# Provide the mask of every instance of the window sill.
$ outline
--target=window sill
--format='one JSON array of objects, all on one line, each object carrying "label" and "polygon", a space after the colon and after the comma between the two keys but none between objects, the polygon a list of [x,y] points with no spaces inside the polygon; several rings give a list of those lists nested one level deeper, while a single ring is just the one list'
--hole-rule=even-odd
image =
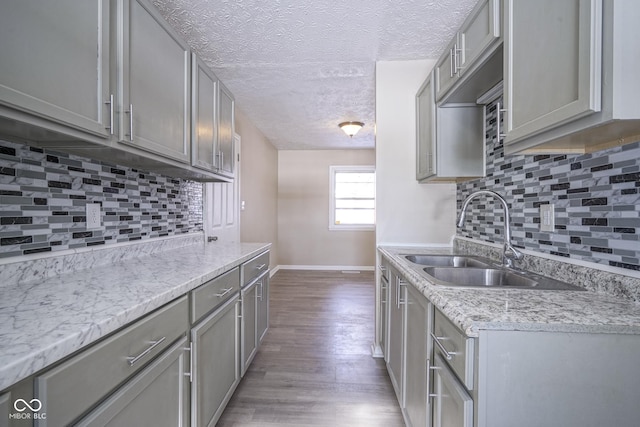
[{"label": "window sill", "polygon": [[329,225],[329,230],[332,231],[375,231],[375,225]]}]

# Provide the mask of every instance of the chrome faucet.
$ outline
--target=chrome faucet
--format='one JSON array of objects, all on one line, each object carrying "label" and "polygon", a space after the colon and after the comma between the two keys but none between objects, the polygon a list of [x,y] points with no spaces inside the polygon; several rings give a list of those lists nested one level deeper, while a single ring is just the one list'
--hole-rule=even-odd
[{"label": "chrome faucet", "polygon": [[503,257],[502,262],[503,266],[511,268],[513,265],[514,260],[519,260],[523,258],[523,254],[516,249],[511,244],[510,213],[508,205],[504,198],[499,194],[493,191],[485,190],[479,190],[471,194],[464,200],[459,218],[457,222],[457,227],[462,228],[464,224],[467,207],[472,200],[477,197],[482,195],[491,196],[498,200],[501,204],[503,208],[505,217],[504,220],[504,234]]}]

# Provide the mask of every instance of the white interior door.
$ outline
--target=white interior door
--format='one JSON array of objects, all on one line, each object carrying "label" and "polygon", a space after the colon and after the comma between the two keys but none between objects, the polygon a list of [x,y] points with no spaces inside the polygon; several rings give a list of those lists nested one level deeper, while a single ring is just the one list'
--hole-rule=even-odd
[{"label": "white interior door", "polygon": [[206,218],[205,225],[205,232],[207,237],[214,238],[218,241],[229,242],[240,242],[239,206],[240,202],[240,183],[239,162],[241,143],[241,139],[239,135],[235,134],[234,139],[235,148],[234,153],[236,153],[234,160],[235,161],[234,170],[235,177],[233,183],[206,183],[205,188]]}]

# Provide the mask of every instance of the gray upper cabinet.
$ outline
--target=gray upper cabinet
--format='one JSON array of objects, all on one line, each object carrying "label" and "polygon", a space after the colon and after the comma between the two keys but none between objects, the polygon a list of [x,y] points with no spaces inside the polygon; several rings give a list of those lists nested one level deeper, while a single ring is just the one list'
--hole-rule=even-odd
[{"label": "gray upper cabinet", "polygon": [[218,79],[203,61],[193,54],[192,65],[193,69],[192,80],[192,165],[215,173],[226,178],[234,178],[234,157],[235,153],[234,140],[234,99],[231,93]]},{"label": "gray upper cabinet", "polygon": [[435,66],[435,92],[438,100],[442,98],[453,85],[456,81],[458,75],[457,60],[459,49],[459,37],[457,33],[454,38],[447,47]]},{"label": "gray upper cabinet", "polygon": [[434,89],[437,102],[443,101],[446,95],[456,86],[483,66],[492,52],[492,48],[497,48],[501,40],[500,9],[500,0],[481,0],[474,8],[452,40],[435,66]]},{"label": "gray upper cabinet", "polygon": [[484,110],[482,106],[461,104],[444,107],[436,106],[432,78],[437,69],[427,77],[416,96],[416,179],[421,182],[444,181],[452,182],[472,179],[485,175],[485,152],[482,136],[484,132]]},{"label": "gray upper cabinet", "polygon": [[219,82],[217,78],[202,60],[193,53],[192,61],[192,166],[216,172],[216,155],[218,136],[218,107],[217,103]]},{"label": "gray upper cabinet", "polygon": [[[27,113],[36,120],[41,119],[63,125],[104,138],[110,137],[111,129],[112,107],[109,86],[109,50],[110,45],[109,4],[108,0],[42,2],[37,0],[3,0],[0,17],[0,104],[14,110],[0,110],[0,115],[10,116],[16,111]],[[67,22],[72,24],[61,26],[58,22]]]},{"label": "gray upper cabinet", "polygon": [[601,66],[601,40],[602,2],[597,0],[537,1],[506,1],[505,14],[505,91],[506,115],[505,120],[508,143],[540,132],[550,127],[600,110]]},{"label": "gray upper cabinet", "polygon": [[121,0],[119,3],[118,26],[124,29],[118,41],[118,90],[121,91],[119,110],[120,128],[119,141],[181,162],[190,163],[190,50],[187,44],[172,30],[153,6],[145,0]]},{"label": "gray upper cabinet", "polygon": [[219,112],[218,145],[216,153],[216,167],[219,174],[229,177],[234,177],[234,151],[235,115],[234,111],[235,107],[235,103],[232,93],[223,85],[219,83]]},{"label": "gray upper cabinet", "polygon": [[430,73],[416,95],[416,121],[417,125],[416,136],[417,140],[416,149],[416,180],[421,181],[427,179],[435,175],[437,171],[435,159],[436,147],[436,109],[432,79],[433,73]]},{"label": "gray upper cabinet", "polygon": [[504,46],[505,152],[588,152],[636,141],[640,131],[640,82],[630,70],[637,70],[640,66],[637,42],[640,38],[640,3],[631,1],[590,0],[544,1],[519,1],[507,0],[505,4],[504,23],[505,29]]}]

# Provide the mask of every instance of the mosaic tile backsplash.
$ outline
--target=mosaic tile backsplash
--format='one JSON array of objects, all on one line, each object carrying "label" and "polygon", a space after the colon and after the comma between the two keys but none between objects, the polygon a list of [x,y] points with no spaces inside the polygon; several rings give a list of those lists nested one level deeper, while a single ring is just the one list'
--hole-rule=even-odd
[{"label": "mosaic tile backsplash", "polygon": [[[202,184],[97,161],[11,142],[0,140],[0,258],[146,239],[203,231],[203,195]],[[102,207],[102,229],[86,230],[86,203],[100,203]]]},{"label": "mosaic tile backsplash", "polygon": [[[633,270],[640,272],[640,142],[585,155],[513,155],[505,157],[503,143],[496,135],[496,102],[487,105],[486,144],[487,176],[481,179],[458,184],[457,189],[458,214],[465,197],[477,190],[486,189],[498,192],[508,201],[511,211],[511,230],[515,246],[543,253]],[[499,243],[503,242],[504,214],[499,204],[494,204],[491,198],[481,198],[472,201],[463,230],[458,229],[457,235],[487,242]],[[555,232],[540,232],[540,204],[555,204]]]}]

